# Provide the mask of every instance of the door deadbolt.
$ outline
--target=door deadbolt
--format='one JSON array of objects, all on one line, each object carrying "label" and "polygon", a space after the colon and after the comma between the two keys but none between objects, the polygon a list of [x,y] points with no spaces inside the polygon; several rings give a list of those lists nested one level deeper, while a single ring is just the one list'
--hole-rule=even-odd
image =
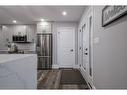
[{"label": "door deadbolt", "polygon": [[88,55],[88,53],[85,53],[85,55]]}]

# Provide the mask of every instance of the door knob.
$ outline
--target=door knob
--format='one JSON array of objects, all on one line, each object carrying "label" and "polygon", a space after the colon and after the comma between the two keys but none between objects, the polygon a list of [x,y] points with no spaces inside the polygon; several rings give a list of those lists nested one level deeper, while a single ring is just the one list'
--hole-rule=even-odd
[{"label": "door knob", "polygon": [[73,49],[69,50],[72,52],[73,52]]}]

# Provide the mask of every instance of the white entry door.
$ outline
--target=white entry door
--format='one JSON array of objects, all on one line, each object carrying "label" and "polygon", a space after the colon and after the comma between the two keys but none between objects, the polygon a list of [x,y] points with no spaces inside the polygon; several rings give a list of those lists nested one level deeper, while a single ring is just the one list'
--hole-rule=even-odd
[{"label": "white entry door", "polygon": [[57,29],[57,39],[58,37],[57,42],[58,40],[57,47],[57,51],[58,49],[57,54],[57,60],[60,68],[73,68],[73,67],[75,64],[75,28],[73,27],[61,27]]}]

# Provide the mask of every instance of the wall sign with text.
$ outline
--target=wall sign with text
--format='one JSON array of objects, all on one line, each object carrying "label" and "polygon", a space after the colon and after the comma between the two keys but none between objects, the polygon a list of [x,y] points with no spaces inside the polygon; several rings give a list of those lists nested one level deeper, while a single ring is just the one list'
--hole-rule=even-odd
[{"label": "wall sign with text", "polygon": [[107,6],[103,8],[102,13],[102,25],[103,27],[109,24],[119,18],[127,13],[127,6],[122,6],[124,5],[120,6]]}]

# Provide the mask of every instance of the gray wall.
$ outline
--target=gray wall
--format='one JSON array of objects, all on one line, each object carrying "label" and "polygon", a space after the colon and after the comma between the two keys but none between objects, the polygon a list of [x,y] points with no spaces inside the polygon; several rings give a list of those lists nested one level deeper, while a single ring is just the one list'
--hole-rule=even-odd
[{"label": "gray wall", "polygon": [[112,88],[110,89],[119,88],[117,89],[123,88],[127,88],[127,15],[116,21],[105,27],[101,27],[101,24],[102,10],[104,6],[94,6],[94,38],[95,40],[97,36],[99,38],[99,42],[95,43],[94,44],[94,67],[93,65],[94,73],[94,85],[97,89],[101,88],[104,89],[108,88],[108,89]]}]

